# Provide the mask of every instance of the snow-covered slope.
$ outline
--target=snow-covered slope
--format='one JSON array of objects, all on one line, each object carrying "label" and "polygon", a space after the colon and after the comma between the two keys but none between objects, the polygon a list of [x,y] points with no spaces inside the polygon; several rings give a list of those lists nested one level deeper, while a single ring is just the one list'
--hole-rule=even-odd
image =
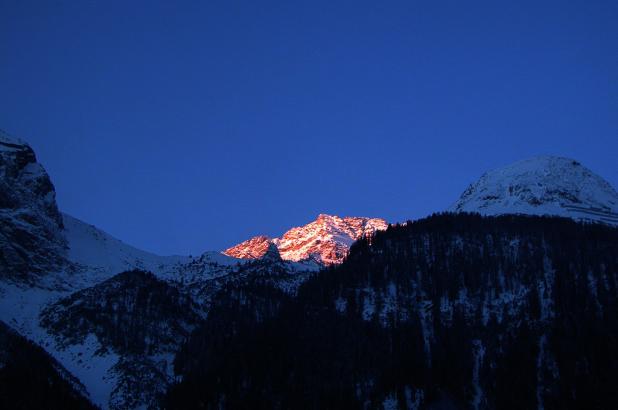
[{"label": "snow-covered slope", "polygon": [[133,247],[97,228],[68,215],[63,213],[64,233],[67,239],[68,249],[68,259],[75,264],[75,269],[86,274],[84,281],[91,285],[121,272],[132,269],[142,269],[162,274],[168,270],[174,265],[188,263],[191,258],[183,256],[160,256]]},{"label": "snow-covered slope", "polygon": [[540,156],[518,162],[486,173],[476,182],[468,187],[456,203],[448,209],[454,212],[477,212],[487,215],[510,214],[554,215],[580,220],[601,222],[618,226],[618,194],[609,183],[573,159],[548,156]]},{"label": "snow-covered slope", "polygon": [[[282,289],[293,291],[306,277],[306,272],[317,269],[317,264],[284,262],[277,258],[273,248],[259,261],[237,259],[215,252],[206,252],[199,257],[179,256],[160,256],[133,247],[97,228],[65,214],[62,218],[64,228],[57,230],[65,242],[63,249],[64,261],[56,270],[30,283],[0,280],[0,319],[41,346],[83,383],[91,400],[103,409],[129,409],[152,401],[172,379],[173,349],[137,354],[120,349],[93,331],[83,333],[57,332],[58,325],[68,325],[64,314],[57,314],[58,321],[49,320],[46,327],[41,325],[40,314],[47,308],[69,302],[69,307],[101,305],[115,310],[119,299],[126,305],[152,314],[135,314],[135,318],[127,317],[130,323],[143,322],[144,330],[164,320],[157,312],[165,312],[172,307],[155,292],[161,287],[188,295],[206,312],[213,296],[227,283],[243,281],[255,275],[276,274],[274,281]],[[81,327],[80,332],[90,323],[97,323],[96,331],[107,331],[108,313],[103,309],[90,309],[83,312],[75,310],[70,324]],[[133,269],[141,269],[153,272],[159,284],[135,287],[118,280],[118,274]],[[171,332],[181,341],[187,335]]]},{"label": "snow-covered slope", "polygon": [[[185,306],[195,305],[200,314],[205,314],[218,291],[229,284],[240,284],[257,278],[292,293],[310,272],[320,267],[315,263],[282,261],[273,243],[267,242],[261,260],[238,259],[215,252],[205,252],[200,257],[180,256],[160,256],[133,247],[97,228],[68,215],[60,213],[56,204],[54,188],[48,175],[36,159],[34,152],[26,143],[0,133],[0,319],[39,345],[82,382],[91,400],[102,408],[125,409],[143,406],[153,401],[173,379],[171,371],[175,350],[186,336],[185,321],[166,320],[170,316],[189,314]],[[135,338],[153,342],[149,349],[134,352]],[[117,343],[119,338],[128,338],[126,349]],[[47,310],[45,326],[41,323],[40,314]],[[166,348],[157,339],[163,335],[167,337]],[[176,307],[170,300],[187,300]],[[111,334],[115,335],[114,344],[106,337]],[[135,269],[151,272],[136,273]]]},{"label": "snow-covered slope", "polygon": [[134,269],[139,269],[151,272],[161,279],[171,282],[182,282],[186,285],[198,282],[204,282],[227,274],[246,261],[221,254],[215,251],[207,251],[198,257],[171,255],[173,256],[160,256],[134,247],[125,243],[96,227],[63,213],[64,227],[64,233],[67,239],[68,253],[67,258],[71,264],[69,279],[75,289],[79,289],[93,285],[109,278],[118,273]]},{"label": "snow-covered slope", "polygon": [[347,254],[352,243],[363,236],[371,235],[379,230],[384,230],[389,226],[385,220],[377,218],[355,217],[338,217],[324,214],[320,214],[316,220],[304,226],[292,228],[279,238],[270,239],[264,236],[256,236],[222,252],[226,255],[241,258],[258,258],[263,256],[269,248],[269,242],[276,245],[283,260],[296,261],[312,259],[326,265],[341,263]]},{"label": "snow-covered slope", "polygon": [[[127,295],[123,301],[136,309],[165,310],[171,307],[147,286],[135,297],[132,287],[114,279],[122,272],[138,268],[153,272],[161,283],[168,283],[168,288],[188,293],[201,302],[212,296],[221,287],[222,280],[248,261],[239,260],[214,252],[207,252],[197,258],[185,256],[159,256],[130,246],[97,228],[66,214],[62,215],[64,228],[59,231],[66,240],[66,263],[56,272],[52,272],[30,284],[0,280],[0,320],[4,321],[41,346],[83,383],[91,400],[101,408],[133,408],[136,403],[143,403],[152,399],[151,395],[160,391],[171,376],[171,366],[174,356],[170,349],[142,354],[131,353],[118,349],[94,331],[69,338],[55,331],[54,326],[42,327],[39,314],[47,307],[69,300],[76,302],[70,306],[87,306],[95,300],[87,295],[98,295],[97,303],[110,307],[118,304],[113,295]],[[82,316],[74,315],[75,325],[84,326],[93,321],[103,323],[96,329],[108,331],[104,326],[106,318],[104,310],[91,309]],[[135,316],[132,323],[142,321],[151,327],[163,319],[154,315],[147,317]],[[57,323],[50,322],[57,326],[63,323],[64,316],[60,316]],[[148,390],[136,381],[150,384]],[[135,378],[136,368],[140,368],[139,377]]]},{"label": "snow-covered slope", "polygon": [[46,306],[41,315],[40,324],[53,335],[61,348],[87,345],[93,338],[100,343],[100,352],[117,354],[106,373],[107,378],[113,380],[113,389],[99,399],[106,407],[119,408],[157,407],[155,401],[157,396],[163,393],[172,380],[172,359],[176,351],[192,330],[202,319],[201,307],[195,304],[191,297],[175,287],[147,272],[135,270],[121,273],[92,287],[79,291]]},{"label": "snow-covered slope", "polygon": [[[93,410],[97,410],[86,398],[87,394],[82,383],[66,370],[63,366],[40,347],[25,338],[8,325],[0,320],[0,407],[7,409],[11,408],[32,409],[46,408],[51,409],[55,408]],[[23,386],[27,386],[28,395],[24,394]]]}]

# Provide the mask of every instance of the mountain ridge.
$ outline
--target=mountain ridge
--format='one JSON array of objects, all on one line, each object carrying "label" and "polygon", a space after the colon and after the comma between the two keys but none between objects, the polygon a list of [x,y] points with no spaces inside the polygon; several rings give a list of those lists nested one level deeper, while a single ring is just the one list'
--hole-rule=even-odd
[{"label": "mountain ridge", "polygon": [[[168,313],[149,303],[177,291],[207,313],[226,289],[247,286],[261,288],[270,287],[291,298],[296,297],[302,284],[322,268],[327,272],[344,261],[356,241],[388,229],[388,223],[381,218],[344,217],[322,214],[308,224],[293,228],[276,238],[257,236],[236,246],[236,258],[217,251],[207,251],[198,256],[160,256],[129,245],[94,226],[60,212],[56,203],[54,186],[29,144],[0,135],[0,257],[11,262],[0,267],[0,311],[0,319],[40,345],[83,383],[92,401],[105,408],[125,408],[151,402],[173,381],[168,372],[179,345],[171,344],[163,354],[155,349],[135,353],[124,351],[100,336],[112,331],[117,337],[130,337],[121,322],[108,321],[108,317],[116,317],[118,312],[94,308],[84,309],[66,309],[57,303],[71,302],[71,306],[120,306],[115,298],[116,289],[123,297],[122,303],[137,308],[124,313],[129,316],[140,312],[153,312],[149,317],[141,315],[142,322],[136,320],[136,331],[147,332]],[[503,173],[490,171],[468,189],[451,210],[456,212],[503,213],[532,213],[537,210],[583,220],[587,215],[615,210],[615,190],[605,180],[573,160],[551,156],[520,161]],[[151,272],[154,276],[145,280],[127,280],[127,271],[137,270]],[[182,339],[187,335],[176,325],[170,327],[170,337]],[[87,327],[59,331],[67,319]],[[587,213],[575,210],[564,214],[563,203],[573,207],[585,205]],[[564,188],[561,174],[566,168],[573,176]],[[41,321],[41,311],[54,306],[54,315],[45,315],[45,327]],[[512,206],[515,200],[528,204],[529,208]],[[141,376],[150,382],[151,390],[138,380]],[[500,187],[494,199],[488,188]],[[102,333],[91,331],[104,322]],[[343,308],[343,301],[337,298],[337,309]],[[139,401],[133,394],[139,389]],[[361,292],[372,293],[369,287]]]},{"label": "mountain ridge", "polygon": [[283,260],[298,261],[313,259],[325,265],[340,264],[347,254],[352,243],[362,237],[372,235],[376,232],[387,228],[388,224],[384,219],[364,217],[342,217],[320,213],[315,220],[305,225],[291,228],[280,237],[272,238],[262,235],[256,236],[227,249],[221,252],[226,255],[244,259],[254,259],[262,257],[268,249],[269,244],[275,244]]}]

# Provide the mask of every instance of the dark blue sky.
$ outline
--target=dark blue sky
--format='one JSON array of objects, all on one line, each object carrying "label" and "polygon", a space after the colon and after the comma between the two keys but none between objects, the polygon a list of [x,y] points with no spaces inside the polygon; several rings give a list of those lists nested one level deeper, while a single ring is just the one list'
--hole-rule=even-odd
[{"label": "dark blue sky", "polygon": [[62,210],[102,228],[129,243],[158,253],[194,253],[228,246],[255,234],[278,234],[289,227],[308,222],[319,213],[379,216],[395,222],[445,209],[482,171],[541,153],[574,157],[618,186],[618,1],[485,1],[327,2],[203,1],[190,2],[118,1],[44,1],[4,0],[0,2],[0,128],[29,141],[52,176]]}]

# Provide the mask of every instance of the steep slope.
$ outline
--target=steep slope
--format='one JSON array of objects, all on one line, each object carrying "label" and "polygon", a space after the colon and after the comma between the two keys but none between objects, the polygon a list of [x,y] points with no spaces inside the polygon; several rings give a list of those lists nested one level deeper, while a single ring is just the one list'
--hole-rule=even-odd
[{"label": "steep slope", "polygon": [[21,336],[2,321],[0,321],[0,408],[9,409],[89,409],[96,409],[85,396],[85,390],[81,383],[63,368],[61,364],[51,357],[40,347]]},{"label": "steep slope", "polygon": [[171,357],[195,325],[201,321],[202,311],[189,296],[150,273],[134,270],[119,274],[93,287],[72,294],[46,307],[41,314],[41,323],[55,338],[57,343],[66,347],[85,344],[89,337],[95,336],[101,345],[99,354],[113,353],[119,358],[108,371],[108,376],[115,376],[116,382],[105,404],[112,408],[134,408],[142,406],[152,407],[156,405],[156,396],[163,393],[171,380]]},{"label": "steep slope", "polygon": [[37,161],[34,151],[25,143],[11,137],[0,131],[0,277],[29,282],[34,282],[39,276],[62,269],[65,263],[65,242],[62,232],[63,222],[55,201],[55,190],[45,170]]},{"label": "steep slope", "polygon": [[454,212],[478,212],[485,215],[510,214],[553,215],[573,218],[579,220],[595,221],[609,224],[618,225],[618,194],[609,183],[576,161],[567,158],[543,156],[520,161],[502,168],[485,173],[478,181],[467,188],[456,203],[448,209]]},{"label": "steep slope", "polygon": [[[159,256],[133,247],[95,227],[58,211],[53,185],[28,144],[1,134],[0,139],[0,293],[0,318],[25,336],[37,343],[82,382],[92,401],[104,408],[133,408],[145,405],[156,406],[156,396],[162,392],[170,381],[169,369],[179,343],[186,337],[188,329],[207,312],[217,293],[231,284],[263,282],[291,293],[319,266],[311,262],[298,263],[281,260],[275,246],[269,241],[260,259],[238,259],[215,252],[206,252],[198,257],[182,256]],[[132,273],[118,274],[136,269],[153,273]],[[143,337],[146,348],[140,343]]]},{"label": "steep slope", "polygon": [[[58,356],[84,382],[94,401],[103,408],[118,409],[147,407],[158,408],[158,398],[173,380],[171,369],[174,356],[191,329],[203,320],[221,291],[232,286],[247,284],[276,287],[292,295],[316,266],[280,260],[273,245],[270,250],[262,259],[250,260],[231,266],[218,265],[206,255],[187,265],[179,265],[179,277],[165,279],[143,271],[124,272],[93,286],[71,293],[60,294],[36,306],[41,312],[38,334],[44,345]],[[188,271],[193,268],[207,276],[201,279]],[[23,323],[26,319],[20,318],[16,322]],[[11,291],[12,298],[18,292]]]},{"label": "steep slope", "polygon": [[74,293],[46,307],[41,314],[41,325],[51,329],[53,334],[60,334],[67,343],[82,342],[90,333],[94,333],[103,344],[119,351],[131,353],[144,353],[162,351],[167,351],[176,345],[183,334],[187,335],[188,329],[200,319],[200,310],[191,298],[165,282],[158,279],[151,273],[138,270],[134,270],[121,273],[92,287]]},{"label": "steep slope", "polygon": [[225,250],[224,254],[238,258],[259,258],[267,251],[269,243],[276,244],[282,259],[293,261],[312,259],[326,265],[337,264],[341,263],[347,254],[352,243],[362,237],[374,234],[377,231],[386,229],[389,225],[385,220],[377,218],[353,217],[342,217],[320,214],[316,220],[306,225],[290,229],[279,238],[271,239],[265,236],[257,236]]},{"label": "steep slope", "polygon": [[272,239],[266,236],[256,236],[227,249],[222,253],[231,257],[243,259],[258,259],[265,255],[265,254],[273,242]]},{"label": "steep slope", "polygon": [[72,276],[71,280],[75,286],[79,288],[93,285],[118,273],[133,269],[141,269],[151,271],[163,276],[168,275],[180,266],[191,262],[192,258],[185,256],[160,256],[138,249],[127,244],[92,225],[83,222],[67,214],[62,214],[64,228],[63,233],[66,237],[68,250],[67,258],[72,264],[71,270]]},{"label": "steep slope", "polygon": [[[37,280],[33,286],[0,281],[0,318],[43,347],[83,383],[92,401],[103,408],[134,408],[146,403],[152,403],[156,395],[162,393],[170,379],[168,367],[174,356],[175,345],[161,344],[160,348],[136,353],[119,349],[116,342],[106,332],[112,332],[119,337],[138,324],[144,329],[155,329],[166,322],[156,314],[144,314],[159,309],[164,311],[172,306],[165,292],[156,292],[161,287],[173,292],[179,289],[191,296],[190,304],[201,303],[200,309],[207,309],[207,303],[225,282],[225,278],[247,262],[228,257],[217,252],[207,252],[196,258],[177,256],[159,256],[134,248],[95,227],[63,214],[64,227],[63,232],[67,242],[66,263],[62,270],[47,275],[44,280]],[[143,269],[153,272],[157,278],[149,276],[144,280],[119,280],[118,273],[133,269]],[[116,318],[123,324],[119,328],[109,329],[110,312],[98,306],[115,307],[121,312],[123,304],[128,310]],[[150,335],[143,336],[155,344],[164,336],[164,332],[152,331]],[[172,326],[169,331],[180,341],[185,336]],[[40,311],[45,311],[43,324],[39,320]],[[62,306],[69,301],[75,302],[70,306]]]},{"label": "steep slope", "polygon": [[[141,334],[130,330],[132,324],[145,330],[154,329],[166,322],[156,311],[164,312],[176,305],[165,298],[165,292],[155,292],[161,287],[170,292],[180,292],[191,299],[187,303],[198,306],[202,314],[208,311],[211,302],[219,291],[232,283],[247,283],[253,277],[293,293],[312,270],[319,268],[315,263],[299,263],[283,261],[279,258],[274,247],[259,260],[237,259],[216,252],[206,252],[199,257],[159,256],[132,247],[93,226],[66,215],[62,215],[67,246],[64,269],[46,276],[45,281],[37,280],[33,286],[0,281],[0,318],[43,347],[83,383],[91,399],[102,408],[135,408],[145,404],[153,405],[170,381],[170,368],[177,346],[171,339],[181,342],[186,335],[173,325],[165,343],[158,342],[165,332],[154,331],[144,335],[151,348],[136,353],[120,348],[110,334],[116,337],[129,337]],[[147,275],[147,280],[122,280],[118,273],[139,268],[152,272],[155,276]],[[111,316],[123,323],[116,328],[110,327],[110,312],[100,306],[122,310],[123,304],[127,309],[120,318],[118,311]],[[43,311],[44,321],[39,322],[39,313]]]}]

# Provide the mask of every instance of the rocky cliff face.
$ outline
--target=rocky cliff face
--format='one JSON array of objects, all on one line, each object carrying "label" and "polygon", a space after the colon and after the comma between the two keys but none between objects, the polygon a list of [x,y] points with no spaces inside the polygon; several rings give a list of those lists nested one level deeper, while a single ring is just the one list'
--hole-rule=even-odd
[{"label": "rocky cliff face", "polygon": [[259,259],[266,253],[272,243],[272,239],[266,236],[260,235],[262,236],[256,236],[230,248],[226,249],[223,253],[229,256],[242,259]]},{"label": "rocky cliff face", "polygon": [[520,161],[502,168],[485,173],[478,181],[468,187],[458,200],[449,210],[456,212],[477,212],[487,215],[510,214],[554,215],[568,217],[578,220],[601,222],[618,226],[618,194],[609,183],[576,161],[567,158],[544,156]]},{"label": "rocky cliff face", "polygon": [[292,228],[278,238],[270,238],[263,236],[258,236],[241,243],[224,251],[224,254],[238,258],[260,258],[265,254],[270,243],[275,244],[283,260],[298,261],[308,259],[313,259],[325,265],[340,264],[347,254],[352,243],[364,236],[369,236],[380,230],[384,230],[389,226],[385,220],[377,218],[353,217],[342,217],[320,214],[316,220],[304,226]]},{"label": "rocky cliff face", "polygon": [[56,204],[54,187],[44,169],[37,161],[33,150],[26,144],[0,132],[0,276],[22,281],[34,281],[33,275],[41,275],[61,269],[65,262],[66,244],[62,233],[63,223]]}]

